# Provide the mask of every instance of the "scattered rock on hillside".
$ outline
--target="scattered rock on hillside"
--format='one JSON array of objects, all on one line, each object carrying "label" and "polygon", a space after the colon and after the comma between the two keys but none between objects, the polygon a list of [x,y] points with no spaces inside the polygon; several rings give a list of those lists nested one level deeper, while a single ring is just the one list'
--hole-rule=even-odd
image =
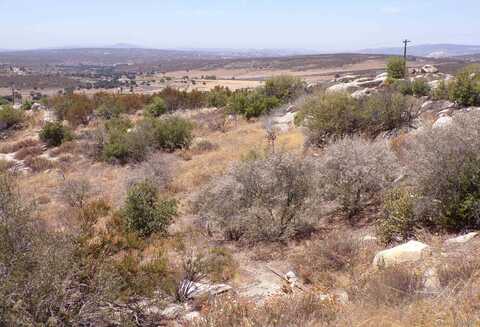
[{"label": "scattered rock on hillside", "polygon": [[438,69],[435,67],[431,65],[426,65],[422,67],[421,71],[424,73],[430,73],[434,74],[438,72]]},{"label": "scattered rock on hillside", "polygon": [[346,83],[351,82],[359,78],[359,76],[357,75],[347,75],[339,77],[334,80],[335,82]]},{"label": "scattered rock on hillside", "polygon": [[232,288],[232,287],[228,285],[224,284],[214,284],[196,283],[192,283],[192,291],[190,292],[189,297],[193,299],[197,298],[201,298],[207,296],[213,296],[225,293],[233,289]]},{"label": "scattered rock on hillside", "polygon": [[477,232],[472,232],[467,234],[453,238],[449,239],[444,242],[445,245],[457,245],[464,244],[470,241],[474,238],[478,236],[480,234]]},{"label": "scattered rock on hillside", "polygon": [[359,90],[352,93],[352,97],[356,99],[360,99],[371,95],[376,92],[376,89],[374,88],[364,88],[366,89]]},{"label": "scattered rock on hillside", "polygon": [[170,304],[170,305],[160,312],[159,311],[160,315],[161,315],[167,319],[175,319],[185,312],[185,307],[181,305],[177,304]]},{"label": "scattered rock on hillside", "polygon": [[433,101],[429,100],[422,104],[421,108],[421,112],[439,112],[446,109],[455,109],[456,107],[454,103],[450,101],[443,100],[437,101]]},{"label": "scattered rock on hillside", "polygon": [[434,128],[442,128],[447,126],[451,124],[453,120],[453,118],[449,116],[443,116],[439,118],[438,118],[432,126]]},{"label": "scattered rock on hillside", "polygon": [[426,256],[431,255],[431,248],[427,245],[423,243],[413,240],[403,244],[396,247],[378,252],[375,256],[373,263],[374,266],[379,268],[383,267],[387,267],[406,262],[412,262],[420,260]]},{"label": "scattered rock on hillside", "polygon": [[361,88],[355,82],[352,82],[348,83],[343,83],[334,85],[328,88],[327,88],[326,92],[332,93],[337,92],[353,92],[358,90]]}]

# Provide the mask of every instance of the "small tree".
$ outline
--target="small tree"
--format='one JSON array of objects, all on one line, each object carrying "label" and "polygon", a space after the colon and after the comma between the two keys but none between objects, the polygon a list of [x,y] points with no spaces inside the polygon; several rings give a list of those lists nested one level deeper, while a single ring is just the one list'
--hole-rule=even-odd
[{"label": "small tree", "polygon": [[466,106],[474,106],[480,104],[480,77],[479,73],[467,68],[458,74],[450,89],[450,99],[456,102],[461,105]]},{"label": "small tree", "polygon": [[403,58],[399,57],[391,57],[388,59],[387,68],[387,73],[389,78],[394,79],[400,79],[405,78],[405,61]]},{"label": "small tree", "polygon": [[130,230],[138,233],[142,236],[148,236],[155,232],[161,233],[165,233],[177,211],[176,200],[165,200],[159,199],[158,189],[152,182],[146,180],[135,184],[129,188],[125,205],[123,212],[126,227]]},{"label": "small tree", "polygon": [[165,102],[161,97],[155,96],[150,104],[145,107],[145,113],[150,116],[154,117],[158,117],[166,113],[167,109],[166,103]]}]

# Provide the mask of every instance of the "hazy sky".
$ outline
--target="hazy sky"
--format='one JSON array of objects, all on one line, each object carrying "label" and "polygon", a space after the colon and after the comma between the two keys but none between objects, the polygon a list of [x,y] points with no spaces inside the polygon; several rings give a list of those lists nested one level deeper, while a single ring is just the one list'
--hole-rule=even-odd
[{"label": "hazy sky", "polygon": [[370,47],[399,45],[402,38],[407,37],[417,43],[449,43],[480,44],[480,0],[400,0],[396,1],[364,0],[208,0],[9,0],[0,0],[0,48],[28,48],[78,46],[96,46],[119,43],[131,43],[144,46],[162,48],[301,48],[327,51],[338,50],[352,50]]}]

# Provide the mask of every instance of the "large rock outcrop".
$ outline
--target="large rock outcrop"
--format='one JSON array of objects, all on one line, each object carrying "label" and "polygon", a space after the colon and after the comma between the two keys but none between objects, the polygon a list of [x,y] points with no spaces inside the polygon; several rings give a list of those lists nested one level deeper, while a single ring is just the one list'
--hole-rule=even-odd
[{"label": "large rock outcrop", "polygon": [[425,257],[431,255],[431,248],[426,244],[416,241],[412,240],[404,244],[397,246],[393,248],[381,251],[376,254],[373,261],[373,265],[378,268],[387,267],[396,265],[407,262],[414,262],[420,260]]}]

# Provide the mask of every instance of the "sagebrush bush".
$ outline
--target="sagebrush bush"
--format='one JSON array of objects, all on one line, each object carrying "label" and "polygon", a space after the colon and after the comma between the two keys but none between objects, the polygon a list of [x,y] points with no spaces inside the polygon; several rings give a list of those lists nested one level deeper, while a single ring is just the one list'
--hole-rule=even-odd
[{"label": "sagebrush bush", "polygon": [[351,220],[366,206],[373,200],[378,200],[378,196],[386,189],[390,186],[393,181],[397,176],[398,168],[397,160],[394,155],[390,150],[384,140],[372,142],[360,137],[346,137],[329,144],[326,148],[319,164],[319,169],[321,176],[321,184],[325,193],[329,199],[337,201],[347,218]]},{"label": "sagebrush bush", "polygon": [[129,188],[125,205],[123,209],[123,215],[127,229],[138,233],[142,236],[148,236],[154,233],[165,233],[177,211],[176,200],[164,200],[159,198],[159,193],[157,187],[152,182],[145,180],[145,181],[136,183]]},{"label": "sagebrush bush", "polygon": [[452,124],[439,128],[431,128],[415,135],[409,148],[407,162],[412,176],[415,182],[416,190],[421,197],[421,202],[432,210],[430,217],[434,224],[448,229],[459,230],[480,227],[480,131],[478,127],[480,123],[480,113],[474,112],[459,114],[455,116]]},{"label": "sagebrush bush", "polygon": [[245,239],[251,241],[278,241],[285,240],[305,231],[306,226],[310,226],[311,220],[310,211],[315,204],[315,186],[312,177],[312,166],[308,160],[299,159],[293,156],[285,154],[276,154],[263,159],[244,161],[239,164],[223,177],[212,182],[205,190],[201,192],[196,201],[196,208],[200,215],[207,219],[213,227],[216,226],[220,228],[226,239],[235,240]]},{"label": "sagebrush bush", "polygon": [[1,107],[0,108],[0,126],[3,125],[7,128],[10,128],[18,125],[25,121],[25,117],[24,112],[21,110],[14,109],[13,107],[6,105]]},{"label": "sagebrush bush", "polygon": [[47,122],[44,126],[39,133],[39,137],[41,141],[47,144],[47,146],[56,147],[67,141],[71,141],[73,139],[73,135],[70,129],[62,124],[61,122]]},{"label": "sagebrush bush", "polygon": [[387,73],[389,78],[394,79],[400,79],[405,78],[406,71],[405,70],[405,61],[403,58],[399,57],[392,57],[388,59],[387,66]]}]

